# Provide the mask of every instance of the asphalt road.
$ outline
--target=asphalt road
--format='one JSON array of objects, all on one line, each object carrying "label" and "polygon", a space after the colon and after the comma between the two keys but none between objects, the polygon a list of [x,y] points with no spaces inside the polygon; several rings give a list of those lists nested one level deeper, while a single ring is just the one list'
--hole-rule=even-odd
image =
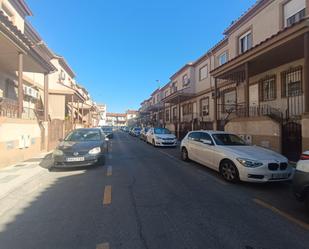
[{"label": "asphalt road", "polygon": [[[70,248],[127,249],[212,249],[309,249],[309,219],[302,204],[295,201],[290,191],[290,187],[288,183],[264,184],[229,184],[223,181],[217,173],[195,163],[180,162],[177,149],[163,149],[155,148],[124,133],[116,133],[112,142],[106,165],[89,169],[46,171],[31,179],[19,188],[0,200],[0,205],[8,207],[0,215],[0,249],[43,249],[47,248],[64,249]],[[46,163],[42,162],[41,166],[46,168]]]}]

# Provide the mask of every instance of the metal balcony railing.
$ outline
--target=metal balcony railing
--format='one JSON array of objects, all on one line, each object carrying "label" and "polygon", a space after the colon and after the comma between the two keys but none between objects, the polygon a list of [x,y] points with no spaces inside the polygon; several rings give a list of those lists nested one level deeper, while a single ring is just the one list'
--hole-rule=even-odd
[{"label": "metal balcony railing", "polygon": [[2,116],[12,118],[17,118],[18,114],[18,103],[16,100],[0,97],[0,116]]}]

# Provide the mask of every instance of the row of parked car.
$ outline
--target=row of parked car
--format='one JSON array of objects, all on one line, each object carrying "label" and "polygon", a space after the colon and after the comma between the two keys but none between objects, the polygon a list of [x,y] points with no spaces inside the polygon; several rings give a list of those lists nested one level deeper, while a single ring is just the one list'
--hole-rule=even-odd
[{"label": "row of parked car", "polygon": [[[235,134],[219,131],[191,131],[181,140],[180,147],[181,158],[184,162],[192,160],[219,172],[226,181],[231,182],[245,181],[246,182],[271,182],[288,181],[293,180],[293,188],[295,195],[300,201],[304,201],[309,211],[309,152],[303,153],[297,165],[296,170],[290,164],[287,158],[280,154],[271,150],[257,146],[248,144]],[[177,140],[175,135],[165,128],[143,128],[135,127],[129,130],[129,134],[149,143],[156,147],[163,146],[168,146],[177,147]]]},{"label": "row of parked car", "polygon": [[155,127],[143,127],[145,128],[133,127],[129,132],[130,135],[137,137],[146,142],[151,144],[156,147],[176,147],[177,145],[177,139],[175,135],[172,132],[165,128]]}]

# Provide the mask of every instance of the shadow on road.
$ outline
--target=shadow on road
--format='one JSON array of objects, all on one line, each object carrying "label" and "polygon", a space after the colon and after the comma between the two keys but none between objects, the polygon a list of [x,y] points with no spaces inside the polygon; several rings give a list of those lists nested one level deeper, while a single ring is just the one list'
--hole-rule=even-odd
[{"label": "shadow on road", "polygon": [[[96,248],[96,244],[107,241],[106,235],[97,232],[96,227],[102,223],[101,215],[102,208],[101,204],[102,192],[105,183],[101,176],[103,167],[94,170],[75,172],[63,172],[59,177],[50,175],[44,178],[38,179],[36,185],[33,183],[23,186],[25,192],[30,193],[17,205],[2,218],[0,222],[0,248],[18,248],[22,249],[39,248],[73,248],[77,249],[88,248]],[[47,155],[40,163],[41,167],[50,167],[51,155]]]}]

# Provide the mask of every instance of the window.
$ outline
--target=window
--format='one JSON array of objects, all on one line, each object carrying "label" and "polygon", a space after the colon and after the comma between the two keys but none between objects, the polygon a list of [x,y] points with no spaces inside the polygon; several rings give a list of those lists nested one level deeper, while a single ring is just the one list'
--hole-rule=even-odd
[{"label": "window", "polygon": [[183,77],[183,86],[185,86],[189,85],[190,81],[190,80],[187,74],[186,73]]},{"label": "window", "polygon": [[173,93],[177,92],[177,82],[173,82],[171,86],[171,93]]},{"label": "window", "polygon": [[177,107],[173,107],[172,111],[173,121],[176,121],[177,119]]},{"label": "window", "polygon": [[298,96],[302,94],[302,68],[301,66],[299,67],[293,68],[287,71],[283,72],[282,72],[281,76],[282,84],[282,97],[287,97]]},{"label": "window", "polygon": [[165,121],[168,122],[170,121],[170,112],[171,111],[167,110],[165,112]]},{"label": "window", "polygon": [[211,136],[207,133],[203,132],[200,132],[200,140],[207,140],[212,142],[213,145],[213,143]]},{"label": "window", "polygon": [[286,3],[283,7],[284,21],[284,26],[286,27],[290,26],[304,18],[306,14],[305,7],[306,9],[306,4],[305,0],[290,0],[290,1]]},{"label": "window", "polygon": [[209,114],[209,97],[205,98],[204,98],[200,100],[200,112],[201,116],[208,116]]},{"label": "window", "polygon": [[208,65],[206,65],[202,67],[199,69],[199,80],[201,81],[207,78],[208,76]]},{"label": "window", "polygon": [[220,56],[219,54],[218,61],[219,66],[220,66],[226,63],[227,61],[227,52],[222,53]]},{"label": "window", "polygon": [[166,98],[168,95],[168,90],[166,90],[164,95],[165,95]]},{"label": "window", "polygon": [[246,52],[248,50],[252,47],[252,35],[251,31],[249,31],[244,34],[245,35],[240,36],[239,41],[239,52],[242,53]]},{"label": "window", "polygon": [[160,99],[159,93],[157,96],[157,103],[159,103]]},{"label": "window", "polygon": [[189,140],[198,141],[200,140],[200,132],[191,132],[188,136],[188,138]]},{"label": "window", "polygon": [[231,90],[233,91],[228,91],[224,93],[223,104],[223,112],[225,112],[229,113],[233,112],[234,109],[235,111],[236,103],[237,103],[236,98],[236,90]]},{"label": "window", "polygon": [[246,146],[247,144],[239,137],[235,135],[231,134],[227,134],[223,133],[222,134],[218,133],[220,134],[214,134],[212,135],[217,145],[228,146]]},{"label": "window", "polygon": [[273,76],[268,76],[261,80],[260,83],[260,95],[261,101],[268,101],[276,99],[276,75],[271,75]]},{"label": "window", "polygon": [[193,112],[193,104],[191,103],[187,103],[189,104],[184,104],[183,107],[183,115],[186,115],[194,113]]}]

